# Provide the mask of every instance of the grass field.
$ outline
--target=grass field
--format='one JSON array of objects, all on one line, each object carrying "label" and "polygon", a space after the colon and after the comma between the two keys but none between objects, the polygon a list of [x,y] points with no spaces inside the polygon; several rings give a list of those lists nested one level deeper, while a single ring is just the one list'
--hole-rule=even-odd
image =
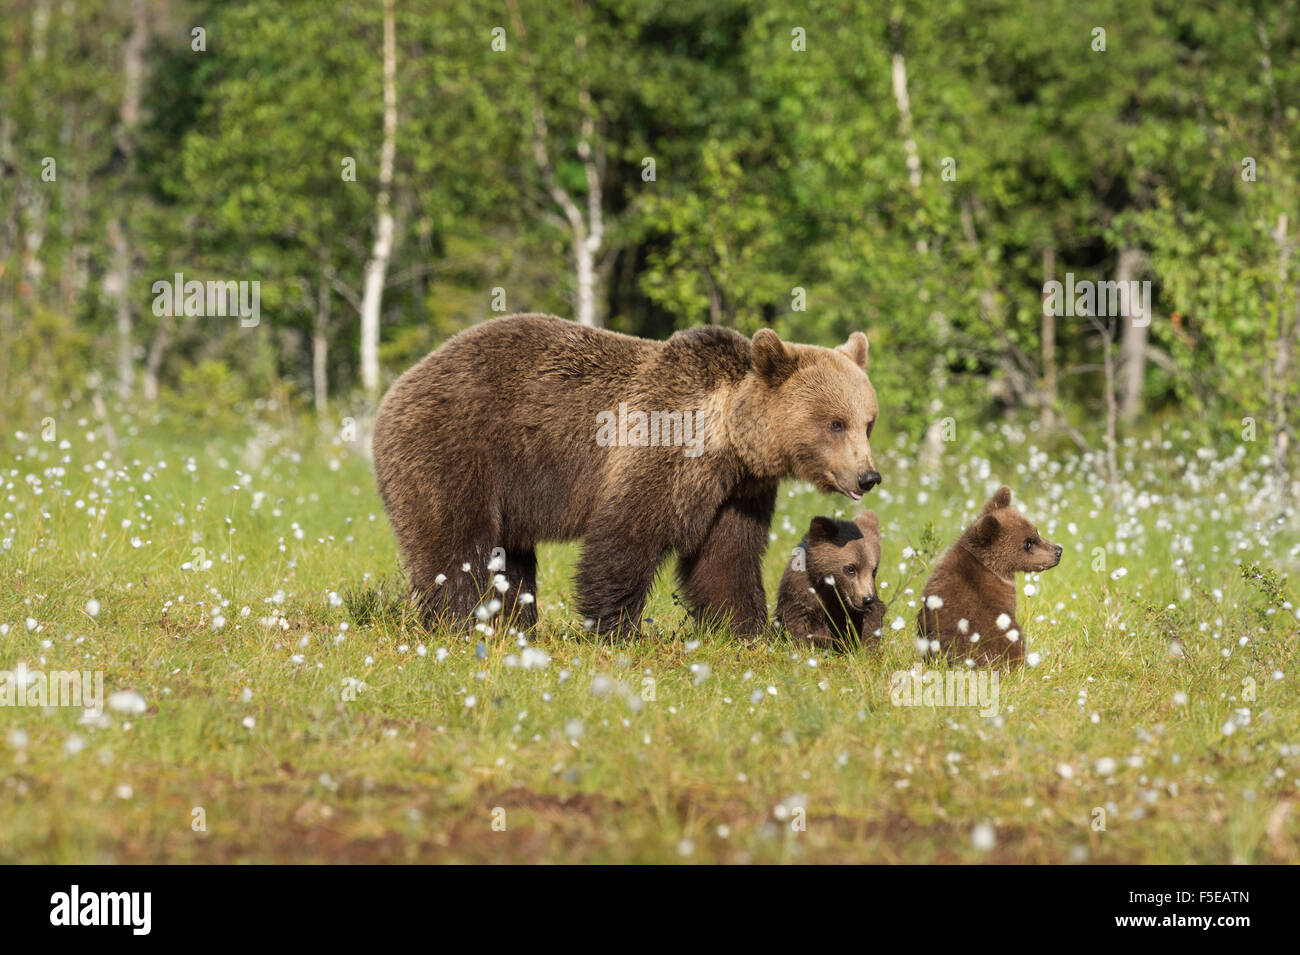
[{"label": "grass field", "polygon": [[[331,435],[261,424],[210,442],[170,421],[114,414],[114,450],[101,423],[72,416],[9,422],[0,444],[0,668],[102,671],[106,708],[0,705],[0,862],[932,862],[1280,862],[1300,859],[1300,728],[1296,609],[1285,576],[1300,564],[1300,532],[1270,481],[1263,442],[1200,451],[1174,428],[1120,448],[1121,488],[1115,503],[1094,462],[1035,448],[1035,436],[1007,425],[951,443],[938,479],[923,478],[901,453],[880,454],[885,483],[866,500],[881,516],[889,609],[882,648],[866,654],[814,654],[781,640],[749,641],[688,627],[666,569],[654,590],[643,637],[616,645],[585,635],[571,607],[572,544],[542,550],[541,624],[526,644],[507,633],[464,640],[423,632],[403,615],[395,546],[364,459]],[[1037,663],[1001,677],[996,716],[968,707],[894,706],[890,676],[915,664],[915,599],[930,564],[1001,482],[1065,555],[1058,569],[1021,581],[1020,616]],[[765,571],[770,601],[785,559],[815,513],[847,513],[850,502],[783,485]]]}]

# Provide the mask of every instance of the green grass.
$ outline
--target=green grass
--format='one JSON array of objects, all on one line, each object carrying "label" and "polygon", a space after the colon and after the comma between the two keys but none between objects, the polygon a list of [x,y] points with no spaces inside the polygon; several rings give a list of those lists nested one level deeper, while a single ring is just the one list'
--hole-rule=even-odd
[{"label": "green grass", "polygon": [[[1198,456],[1172,433],[1122,448],[1123,486],[1116,506],[1088,460],[1042,451],[1012,427],[972,435],[949,451],[939,478],[923,478],[901,452],[881,454],[886,484],[867,500],[881,517],[890,608],[880,650],[819,655],[780,640],[752,641],[688,627],[666,568],[654,590],[643,636],[617,645],[584,634],[572,609],[573,544],[542,549],[541,624],[528,643],[550,657],[545,668],[521,668],[516,638],[502,634],[467,641],[420,631],[405,609],[395,547],[364,460],[328,435],[260,427],[207,442],[163,422],[118,416],[116,461],[97,423],[60,417],[54,442],[42,440],[40,418],[14,422],[1,440],[0,667],[102,671],[106,692],[136,690],[148,710],[86,719],[81,708],[0,707],[0,862],[798,861],[1295,862],[1299,847],[1300,707],[1295,690],[1298,622],[1284,575],[1300,561],[1300,531],[1282,511],[1254,445]],[[1002,676],[996,719],[967,708],[896,707],[890,701],[890,675],[915,663],[915,598],[930,563],[1001,481],[1011,485],[1018,504],[1066,554],[1020,601],[1019,616],[1039,663]],[[847,501],[784,485],[765,567],[770,600],[786,557],[815,513],[851,513]]]}]

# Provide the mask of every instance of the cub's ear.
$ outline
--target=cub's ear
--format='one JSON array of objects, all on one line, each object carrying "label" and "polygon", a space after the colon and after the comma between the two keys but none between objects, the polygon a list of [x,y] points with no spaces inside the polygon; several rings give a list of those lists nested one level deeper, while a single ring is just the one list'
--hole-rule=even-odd
[{"label": "cub's ear", "polygon": [[779,384],[794,372],[797,362],[794,355],[771,329],[761,329],[753,336],[752,347],[754,366],[757,373],[762,379],[772,384]]},{"label": "cub's ear", "polygon": [[844,345],[838,346],[836,350],[846,355],[863,370],[867,370],[869,343],[867,337],[861,332],[853,332]]},{"label": "cub's ear", "polygon": [[808,540],[810,544],[825,542],[832,542],[838,539],[838,529],[834,520],[820,515],[812,519],[810,526]]},{"label": "cub's ear", "polygon": [[1005,508],[1011,505],[1011,492],[1008,486],[1004,485],[986,502],[980,514],[988,514],[995,510]]},{"label": "cub's ear", "polygon": [[1000,528],[996,517],[991,514],[984,514],[971,526],[971,542],[977,546],[990,546],[997,538]]},{"label": "cub's ear", "polygon": [[853,521],[854,523],[864,535],[873,536],[879,536],[879,526],[878,515],[873,510],[867,510],[857,515]]}]

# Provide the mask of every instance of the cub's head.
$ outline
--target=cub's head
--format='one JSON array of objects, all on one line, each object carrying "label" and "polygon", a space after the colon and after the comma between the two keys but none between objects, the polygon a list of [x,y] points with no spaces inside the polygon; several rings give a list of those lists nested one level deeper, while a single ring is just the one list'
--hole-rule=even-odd
[{"label": "cub's head", "polygon": [[754,372],[760,387],[764,409],[764,426],[772,432],[774,454],[779,456],[785,473],[809,481],[824,493],[842,493],[856,501],[882,481],[873,460],[869,439],[878,415],[877,396],[866,374],[868,343],[862,332],[853,333],[846,344],[833,349],[784,343],[769,329],[760,330],[752,339]]},{"label": "cub's head", "polygon": [[876,573],[881,557],[880,533],[877,515],[872,511],[864,511],[851,522],[819,517],[813,518],[807,537],[805,560],[810,582],[827,604],[841,602],[854,611],[868,611],[878,599]]},{"label": "cub's head", "polygon": [[963,542],[988,568],[1004,578],[1010,578],[1015,572],[1039,572],[1057,566],[1062,554],[1062,547],[1044,540],[1030,521],[1010,505],[1011,493],[1009,487],[1003,486],[985,504],[980,516],[967,530],[963,536]]}]

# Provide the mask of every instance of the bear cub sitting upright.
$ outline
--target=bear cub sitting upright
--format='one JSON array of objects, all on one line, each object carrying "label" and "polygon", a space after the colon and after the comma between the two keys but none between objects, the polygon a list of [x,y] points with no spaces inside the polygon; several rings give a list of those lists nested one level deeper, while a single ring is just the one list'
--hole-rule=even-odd
[{"label": "bear cub sitting upright", "polygon": [[863,511],[851,523],[820,516],[813,518],[808,533],[782,576],[778,593],[777,620],[794,640],[826,648],[873,645],[878,639],[884,611],[876,587],[876,573],[882,556],[878,518],[874,511]]},{"label": "bear cub sitting upright", "polygon": [[1024,657],[1024,640],[1020,625],[1015,619],[1016,595],[1014,575],[1018,572],[1039,572],[1058,566],[1063,548],[1044,540],[1031,522],[1011,506],[1011,490],[1004,485],[984,506],[979,517],[939,559],[925,585],[918,623],[922,641],[932,650],[937,640],[939,652],[951,661],[968,660],[979,666],[1020,663]]}]

